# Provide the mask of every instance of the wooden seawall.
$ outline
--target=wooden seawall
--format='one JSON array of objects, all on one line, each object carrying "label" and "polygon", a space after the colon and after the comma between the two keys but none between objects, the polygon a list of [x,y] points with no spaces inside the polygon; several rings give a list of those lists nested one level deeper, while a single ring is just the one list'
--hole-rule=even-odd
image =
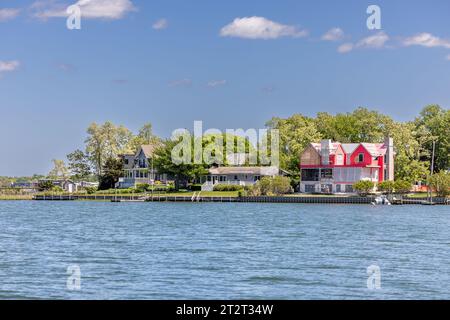
[{"label": "wooden seawall", "polygon": [[[374,197],[360,197],[356,196],[346,197],[303,196],[271,197],[262,196],[258,197],[201,197],[181,196],[159,195],[145,197],[133,195],[104,195],[100,196],[94,195],[39,195],[34,197],[34,200],[47,201],[66,201],[83,200],[106,201],[111,201],[124,202],[128,201],[165,202],[230,202],[253,203],[292,203],[315,204],[370,204],[374,201]],[[409,204],[420,205],[427,198],[404,198],[397,204]],[[437,204],[446,204],[445,198],[434,198],[433,201]]]}]

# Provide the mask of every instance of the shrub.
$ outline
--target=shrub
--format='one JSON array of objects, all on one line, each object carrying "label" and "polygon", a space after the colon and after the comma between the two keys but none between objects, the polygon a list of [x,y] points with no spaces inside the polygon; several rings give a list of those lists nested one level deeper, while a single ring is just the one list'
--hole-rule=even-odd
[{"label": "shrub", "polygon": [[291,185],[291,182],[289,178],[281,176],[277,176],[272,179],[272,183],[271,185],[272,189],[271,192],[276,195],[280,195],[285,194],[292,193],[293,189]]},{"label": "shrub", "polygon": [[359,194],[364,196],[369,194],[373,191],[375,184],[371,181],[366,180],[362,180],[353,184],[353,189]]},{"label": "shrub", "polygon": [[244,189],[244,187],[240,185],[239,185],[218,184],[214,186],[213,190],[216,191],[223,191],[221,192],[228,191],[239,191]]},{"label": "shrub", "polygon": [[430,184],[431,186],[436,192],[439,197],[447,197],[450,193],[450,173],[448,172],[440,171],[439,173],[433,174],[430,178]]},{"label": "shrub", "polygon": [[94,194],[97,190],[97,188],[95,187],[86,187],[83,189],[87,192],[86,193],[90,195],[90,194]]},{"label": "shrub", "polygon": [[398,180],[394,182],[394,185],[395,193],[402,194],[404,194],[410,192],[412,186],[410,182],[403,180]]},{"label": "shrub", "polygon": [[52,190],[54,186],[52,181],[48,180],[44,181],[40,181],[38,184],[38,190],[41,191],[48,191]]},{"label": "shrub", "polygon": [[268,177],[264,177],[260,180],[252,187],[248,191],[249,195],[254,196],[267,196],[287,194],[294,192],[289,178],[280,176],[273,177],[275,178]]},{"label": "shrub", "polygon": [[392,194],[393,193],[395,189],[395,185],[394,181],[384,181],[378,184],[378,190],[379,190],[384,193],[388,194]]},{"label": "shrub", "polygon": [[149,184],[145,183],[141,183],[137,184],[135,189],[137,193],[143,193],[148,191],[152,188],[151,187]]}]

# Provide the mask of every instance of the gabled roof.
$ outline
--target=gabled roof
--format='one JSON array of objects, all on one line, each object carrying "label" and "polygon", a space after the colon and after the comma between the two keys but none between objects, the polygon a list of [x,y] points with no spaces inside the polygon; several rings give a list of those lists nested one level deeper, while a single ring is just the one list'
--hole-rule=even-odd
[{"label": "gabled roof", "polygon": [[138,157],[142,150],[146,158],[152,158],[154,151],[160,146],[157,144],[151,144],[153,145],[147,144],[149,145],[141,145],[136,154],[135,157]]},{"label": "gabled roof", "polygon": [[341,145],[343,149],[346,154],[351,154],[357,149],[360,144],[358,143],[343,143]]},{"label": "gabled roof", "polygon": [[[335,154],[339,147],[340,143],[338,142],[333,142],[335,143],[331,143],[330,154]],[[319,143],[311,143],[311,144],[314,148],[315,149],[320,153],[321,151],[321,144]]]},{"label": "gabled roof", "polygon": [[[373,157],[381,156],[385,155],[387,150],[385,144],[375,143],[343,143],[335,142],[331,144],[330,153],[331,155],[336,153],[340,145],[346,154],[352,154],[361,144]],[[311,143],[311,146],[321,155],[321,143]]]},{"label": "gabled roof", "polygon": [[366,143],[361,143],[363,146],[373,157],[382,156],[385,154],[387,149],[385,148],[384,144]]}]

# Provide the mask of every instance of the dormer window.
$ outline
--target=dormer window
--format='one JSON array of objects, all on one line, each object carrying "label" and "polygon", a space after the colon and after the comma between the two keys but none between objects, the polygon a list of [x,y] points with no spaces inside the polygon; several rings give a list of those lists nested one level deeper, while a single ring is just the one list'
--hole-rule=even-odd
[{"label": "dormer window", "polygon": [[364,162],[364,155],[363,153],[359,153],[358,155],[357,162],[359,163]]}]

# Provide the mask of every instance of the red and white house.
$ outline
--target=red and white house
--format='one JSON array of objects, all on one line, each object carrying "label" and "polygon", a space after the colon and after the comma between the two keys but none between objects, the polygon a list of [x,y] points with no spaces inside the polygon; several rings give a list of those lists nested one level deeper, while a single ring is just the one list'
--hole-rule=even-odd
[{"label": "red and white house", "polygon": [[300,192],[309,193],[352,193],[353,189],[352,185],[356,182],[362,180],[369,180],[377,183],[388,180],[394,180],[394,147],[392,138],[386,138],[384,143],[345,143],[333,142],[330,140],[322,140],[321,143],[312,143],[302,152],[300,160],[301,179],[300,188]]}]

